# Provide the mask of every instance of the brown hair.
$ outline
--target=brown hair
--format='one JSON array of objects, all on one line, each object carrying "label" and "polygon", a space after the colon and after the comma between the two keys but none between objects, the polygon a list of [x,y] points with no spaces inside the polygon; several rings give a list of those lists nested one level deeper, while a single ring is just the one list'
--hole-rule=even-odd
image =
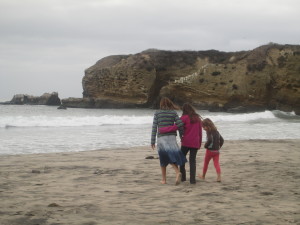
[{"label": "brown hair", "polygon": [[217,131],[217,129],[213,122],[208,118],[205,118],[202,122],[202,126],[204,127],[208,127],[210,131]]},{"label": "brown hair", "polygon": [[182,112],[183,111],[182,115],[188,115],[190,119],[191,123],[201,122],[201,118],[202,119],[200,115],[196,113],[195,109],[194,108],[191,104],[187,103],[184,103],[184,104],[182,108]]},{"label": "brown hair", "polygon": [[160,109],[167,110],[176,110],[180,108],[172,102],[169,98],[165,97],[163,97],[160,102]]}]

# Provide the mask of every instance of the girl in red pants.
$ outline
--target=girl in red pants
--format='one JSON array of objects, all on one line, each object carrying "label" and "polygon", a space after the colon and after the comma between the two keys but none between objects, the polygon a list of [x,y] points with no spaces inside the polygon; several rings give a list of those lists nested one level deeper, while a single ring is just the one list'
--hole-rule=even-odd
[{"label": "girl in red pants", "polygon": [[216,126],[214,124],[210,119],[207,118],[202,121],[202,125],[203,129],[206,131],[207,136],[207,140],[204,147],[206,148],[206,153],[204,161],[203,171],[202,176],[200,173],[199,178],[204,179],[207,171],[210,160],[213,159],[214,164],[217,174],[217,181],[221,183],[221,171],[219,163],[219,159],[220,153],[219,151],[222,146],[224,142],[223,138],[217,130]]}]

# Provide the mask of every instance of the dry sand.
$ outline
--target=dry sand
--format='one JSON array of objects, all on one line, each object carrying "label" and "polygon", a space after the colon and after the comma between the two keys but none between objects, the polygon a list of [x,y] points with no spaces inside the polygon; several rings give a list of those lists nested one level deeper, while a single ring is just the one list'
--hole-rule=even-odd
[{"label": "dry sand", "polygon": [[[19,155],[0,156],[0,225],[28,224],[35,225],[60,225],[129,224],[239,224],[283,224],[300,224],[300,174],[299,170],[300,160],[300,140],[252,140],[250,141],[226,141],[221,154],[222,183],[217,183],[215,171],[211,161],[205,181],[197,179],[197,185],[191,185],[186,181],[175,187],[175,174],[171,167],[167,167],[167,185],[160,184],[161,174],[157,154],[148,147],[126,149],[104,150],[69,153]],[[198,152],[197,161],[197,173],[201,172],[204,153],[204,148]],[[154,156],[154,159],[144,159],[148,156]]]}]

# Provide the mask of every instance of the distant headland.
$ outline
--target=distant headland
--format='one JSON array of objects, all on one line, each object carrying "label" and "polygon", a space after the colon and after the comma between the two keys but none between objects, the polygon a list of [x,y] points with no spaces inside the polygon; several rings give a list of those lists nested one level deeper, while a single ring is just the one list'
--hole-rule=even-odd
[{"label": "distant headland", "polygon": [[52,93],[46,102],[45,96],[39,100],[26,96],[14,96],[9,104],[31,104],[62,105],[66,107],[93,108],[157,108],[159,100],[162,96],[167,96],[179,105],[189,102],[199,109],[206,109],[212,111],[243,112],[270,110],[295,111],[296,114],[300,115],[300,45],[282,45],[271,43],[249,51],[229,52],[221,52],[216,50],[198,51],[168,51],[151,49],[132,55],[117,55],[104,57],[89,68],[85,70],[85,74],[82,80],[83,92],[83,98],[72,98],[60,99]]}]

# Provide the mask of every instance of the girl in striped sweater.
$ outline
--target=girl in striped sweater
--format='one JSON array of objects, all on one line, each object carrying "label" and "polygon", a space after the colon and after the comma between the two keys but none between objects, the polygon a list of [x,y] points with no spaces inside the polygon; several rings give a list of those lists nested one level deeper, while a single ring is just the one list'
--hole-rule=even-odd
[{"label": "girl in striped sweater", "polygon": [[175,110],[179,108],[168,98],[165,97],[160,100],[160,109],[155,112],[153,120],[151,140],[151,146],[154,151],[155,147],[156,138],[157,136],[157,149],[159,157],[162,174],[162,179],[161,183],[166,185],[166,168],[170,163],[173,168],[176,174],[176,178],[175,183],[177,186],[181,181],[181,174],[179,170],[178,166],[184,165],[187,161],[186,158],[180,149],[177,143],[176,138],[177,132],[175,131],[163,134],[159,132],[158,128],[164,127],[171,126],[175,124],[178,126],[180,138],[182,137],[183,133],[183,124]]}]

